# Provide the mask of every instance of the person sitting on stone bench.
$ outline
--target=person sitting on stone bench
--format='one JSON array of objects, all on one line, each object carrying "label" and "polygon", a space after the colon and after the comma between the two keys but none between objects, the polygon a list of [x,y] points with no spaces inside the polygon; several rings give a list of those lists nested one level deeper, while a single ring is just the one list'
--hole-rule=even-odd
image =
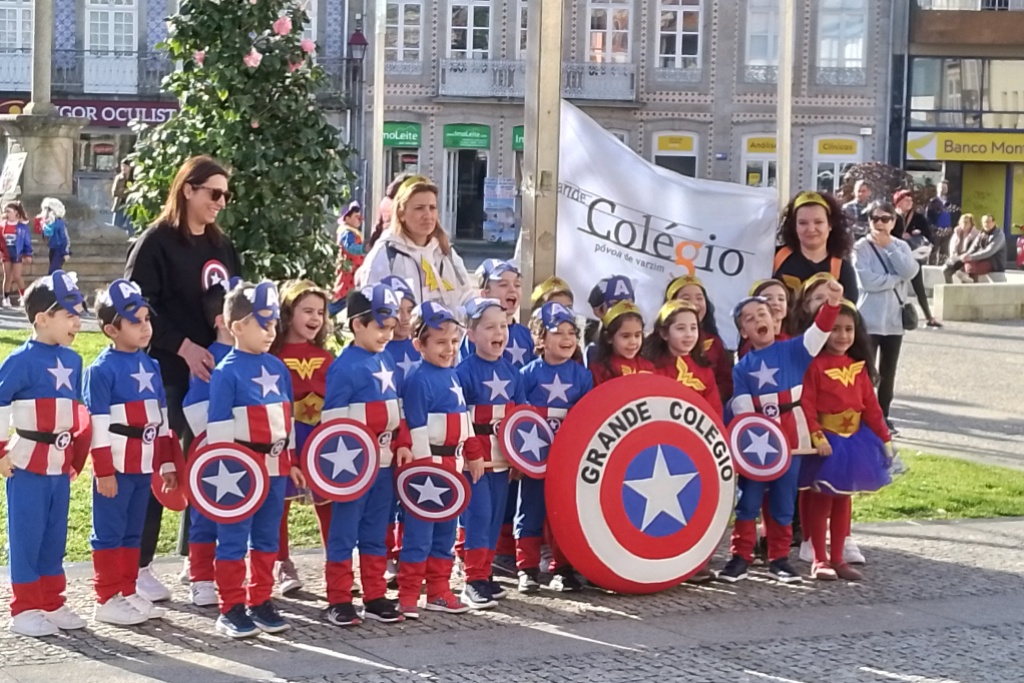
[{"label": "person sitting on stone bench", "polygon": [[971,251],[979,234],[975,227],[974,215],[970,213],[964,213],[960,218],[959,222],[952,234],[949,245],[949,255],[945,263],[943,274],[945,282],[949,284],[954,283],[954,275],[958,272],[964,270],[964,256]]},{"label": "person sitting on stone bench", "polygon": [[1004,233],[996,224],[992,215],[984,215],[982,219],[982,232],[977,236],[968,252],[963,258],[965,271],[976,283],[981,276],[988,276],[990,281],[1005,282],[1006,256],[1006,242]]}]

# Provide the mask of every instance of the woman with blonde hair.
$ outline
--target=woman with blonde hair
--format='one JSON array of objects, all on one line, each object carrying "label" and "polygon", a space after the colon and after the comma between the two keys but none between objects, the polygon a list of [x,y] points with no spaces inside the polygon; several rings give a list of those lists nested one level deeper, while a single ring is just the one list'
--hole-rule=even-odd
[{"label": "woman with blonde hair", "polygon": [[355,277],[356,288],[377,283],[390,276],[397,276],[408,282],[413,290],[420,292],[417,298],[420,303],[429,301],[441,304],[451,310],[457,310],[476,293],[462,259],[450,244],[449,238],[438,219],[438,188],[425,177],[413,176],[402,183],[395,197],[390,227],[373,246]]},{"label": "woman with blonde hair", "polygon": [[964,212],[961,216],[958,224],[954,230],[949,243],[949,256],[946,261],[943,273],[946,283],[952,283],[956,272],[964,270],[964,262],[963,258],[972,248],[978,236],[973,214]]}]

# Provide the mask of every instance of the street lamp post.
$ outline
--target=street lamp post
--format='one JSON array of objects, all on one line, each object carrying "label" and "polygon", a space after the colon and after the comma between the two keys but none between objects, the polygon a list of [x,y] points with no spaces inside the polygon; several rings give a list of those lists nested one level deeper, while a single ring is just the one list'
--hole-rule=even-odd
[{"label": "street lamp post", "polygon": [[354,115],[350,117],[349,143],[354,147],[357,153],[357,166],[355,170],[358,178],[358,200],[365,211],[366,182],[365,169],[365,156],[364,105],[363,101],[364,85],[363,61],[368,47],[368,41],[362,32],[361,25],[358,25],[348,40],[348,47],[349,67],[351,75],[348,80],[352,91],[349,101],[354,110]]}]

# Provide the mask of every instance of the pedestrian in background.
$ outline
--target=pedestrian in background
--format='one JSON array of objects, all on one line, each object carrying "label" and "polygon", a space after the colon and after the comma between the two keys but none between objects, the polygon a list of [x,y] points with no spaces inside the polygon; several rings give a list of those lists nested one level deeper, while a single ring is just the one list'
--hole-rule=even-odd
[{"label": "pedestrian in background", "polygon": [[920,269],[907,242],[892,235],[897,213],[893,205],[884,201],[876,201],[870,206],[869,218],[872,228],[868,236],[858,241],[855,247],[853,260],[857,275],[860,291],[857,307],[862,317],[865,327],[873,342],[879,370],[878,398],[889,429],[894,430],[889,415],[893,397],[896,373],[904,333],[903,310],[910,282]]},{"label": "pedestrian in background", "polygon": [[126,201],[128,193],[128,185],[132,179],[132,168],[126,159],[121,161],[120,171],[115,177],[111,190],[113,219],[115,227],[126,231],[129,236],[134,232],[125,213]]},{"label": "pedestrian in background", "polygon": [[28,223],[28,216],[20,200],[7,203],[4,208],[4,222],[2,226],[2,239],[0,245],[5,249],[3,265],[4,286],[2,304],[4,308],[21,305],[21,293],[25,287],[23,276],[23,263],[31,264],[33,255],[31,233]]},{"label": "pedestrian in background", "polygon": [[950,242],[953,234],[954,226],[960,221],[960,207],[952,203],[948,197],[949,185],[944,178],[939,184],[937,195],[929,201],[926,211],[926,217],[932,229],[933,240],[932,248],[928,263],[932,265],[942,265],[950,255]]},{"label": "pedestrian in background", "polygon": [[961,215],[958,225],[954,230],[949,243],[949,253],[943,271],[944,278],[946,283],[953,283],[953,277],[956,272],[964,270],[964,263],[963,258],[971,249],[979,234],[976,229],[973,213],[966,213]]},{"label": "pedestrian in background", "polygon": [[993,216],[985,214],[982,218],[982,231],[973,242],[969,251],[963,257],[965,271],[976,281],[983,275],[988,275],[992,281],[1005,281],[1006,259],[1006,236],[996,223]]},{"label": "pedestrian in background", "polygon": [[56,271],[63,268],[64,263],[70,255],[70,244],[64,218],[66,210],[62,202],[54,197],[46,197],[42,202],[42,211],[40,215],[43,236],[47,239],[49,251],[49,267],[48,274],[52,274]]},{"label": "pedestrian in background", "polygon": [[872,189],[869,183],[864,179],[859,179],[854,186],[854,199],[844,204],[842,208],[848,224],[856,240],[868,234],[869,229],[866,210],[872,198]]},{"label": "pedestrian in background", "polygon": [[[921,267],[926,264],[932,245],[930,226],[923,214],[915,210],[913,194],[910,190],[898,190],[894,195],[893,202],[897,213],[892,235],[902,239],[908,244],[915,259]],[[932,316],[923,280],[923,271],[920,267],[910,283],[926,319],[928,327],[941,328],[941,323]]]}]

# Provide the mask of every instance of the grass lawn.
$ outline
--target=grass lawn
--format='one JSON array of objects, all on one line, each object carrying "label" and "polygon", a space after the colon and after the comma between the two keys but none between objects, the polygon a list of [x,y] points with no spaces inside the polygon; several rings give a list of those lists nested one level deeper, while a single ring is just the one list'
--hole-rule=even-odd
[{"label": "grass lawn", "polygon": [[[83,367],[88,367],[96,357],[109,343],[108,339],[100,332],[81,332],[77,336],[72,348],[83,357]],[[32,332],[27,329],[22,330],[0,330],[0,360],[4,359],[17,347],[26,341]]]},{"label": "grass lawn", "polygon": [[[924,519],[982,518],[1006,516],[1024,516],[1024,472],[997,467],[985,466],[948,457],[931,455],[903,455],[909,471],[880,493],[856,498],[853,508],[855,522],[867,522]],[[91,524],[90,474],[88,470],[72,484],[72,496],[68,538],[67,561],[80,561],[90,559],[88,539]],[[320,543],[316,520],[311,506],[297,505],[292,509],[290,531],[292,547],[317,547]],[[165,512],[158,552],[164,554],[174,553],[178,524],[178,514]],[[5,525],[0,531],[0,565],[5,564],[7,557]],[[0,493],[0,514],[5,516],[6,504],[5,494]]]}]

